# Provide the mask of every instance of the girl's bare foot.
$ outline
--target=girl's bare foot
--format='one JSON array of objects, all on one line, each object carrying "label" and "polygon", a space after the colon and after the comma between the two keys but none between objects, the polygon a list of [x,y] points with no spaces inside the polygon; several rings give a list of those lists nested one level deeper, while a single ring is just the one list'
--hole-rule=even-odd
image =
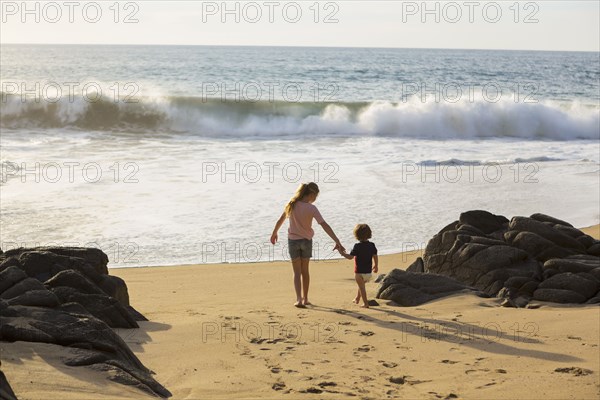
[{"label": "girl's bare foot", "polygon": [[368,304],[364,304],[359,307],[363,308],[369,308],[369,305]]},{"label": "girl's bare foot", "polygon": [[300,301],[296,301],[294,304],[295,307],[301,308],[305,308],[305,306],[302,302],[301,299]]},{"label": "girl's bare foot", "polygon": [[360,300],[360,298],[358,297],[352,300],[352,302],[356,304],[358,304]]},{"label": "girl's bare foot", "polygon": [[311,305],[313,304],[311,303],[306,299],[305,300],[304,299],[302,303],[304,306]]}]

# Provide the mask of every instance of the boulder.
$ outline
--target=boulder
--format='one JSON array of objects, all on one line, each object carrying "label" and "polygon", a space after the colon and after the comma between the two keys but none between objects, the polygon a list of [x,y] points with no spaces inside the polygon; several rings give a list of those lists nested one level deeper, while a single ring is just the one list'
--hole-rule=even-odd
[{"label": "boulder", "polygon": [[[169,397],[170,393],[151,377],[151,373],[130,350],[122,339],[102,321],[93,317],[84,317],[71,314],[63,310],[40,307],[15,305],[0,310],[0,340],[9,342],[20,341],[33,341],[85,349],[89,350],[87,359],[90,365],[94,364],[100,360],[105,363],[110,361],[114,363],[139,382],[150,388],[153,394],[162,397]],[[86,365],[79,358],[79,365]]]},{"label": "boulder", "polygon": [[[138,328],[137,320],[147,320],[130,305],[126,284],[122,279],[108,275],[108,257],[97,249],[45,247],[41,248],[19,248],[0,253],[0,341],[24,341],[48,343],[72,348],[85,349],[65,361],[67,365],[84,365],[108,372],[108,378],[121,383],[134,386],[150,394],[164,398],[171,395],[165,388],[153,379],[152,374],[137,358],[118,335],[110,328]],[[0,398],[11,398],[9,387],[3,374],[0,378]]]},{"label": "boulder", "polygon": [[595,243],[587,249],[587,253],[595,256],[600,257],[600,243]]},{"label": "boulder", "polygon": [[549,288],[540,288],[535,291],[533,297],[536,300],[552,302],[559,303],[582,303],[586,301],[586,298],[580,294],[570,290]]},{"label": "boulder", "polygon": [[564,221],[545,214],[539,213],[535,213],[530,216],[530,218],[536,220],[536,221],[552,223],[550,224],[555,225],[561,225],[561,226],[573,228],[573,226],[567,222]]},{"label": "boulder", "polygon": [[459,293],[466,293],[479,294],[477,290],[467,286],[455,280],[442,275],[423,273],[408,272],[400,269],[394,269],[384,278],[378,291],[376,298],[390,300],[399,305],[404,306],[413,306],[420,305],[435,299]]},{"label": "boulder", "polygon": [[19,268],[15,266],[10,266],[0,272],[0,295],[13,286],[17,283],[27,278],[27,275]]},{"label": "boulder", "polygon": [[[423,256],[423,272],[448,276],[467,286],[476,288],[491,296],[497,296],[503,288],[510,289],[509,303],[515,304],[514,300],[520,296],[519,305],[531,296],[556,300],[562,303],[575,301],[584,302],[594,296],[600,277],[600,243],[565,221],[543,214],[534,214],[530,217],[513,217],[509,222],[507,218],[481,210],[463,212],[458,220],[447,225],[427,243]],[[420,271],[418,262],[409,268],[415,271]],[[575,276],[562,275],[569,272]]]},{"label": "boulder", "polygon": [[487,211],[481,210],[475,210],[462,213],[459,217],[459,224],[468,224],[478,229],[485,234],[488,234],[501,229],[509,222],[505,217],[493,214]]},{"label": "boulder", "polygon": [[594,295],[600,288],[600,286],[597,281],[591,280],[577,274],[567,272],[557,274],[541,282],[538,287],[538,290],[543,289],[560,289],[569,290],[579,294],[584,298],[584,301],[594,296]]},{"label": "boulder", "polygon": [[559,246],[581,252],[585,252],[585,247],[575,239],[539,221],[525,217],[513,217],[508,227],[512,230],[530,232],[534,233],[550,241]]},{"label": "boulder", "polygon": [[421,257],[419,257],[405,270],[409,272],[422,273],[424,272],[424,266],[423,261]]},{"label": "boulder", "polygon": [[0,372],[0,399],[7,400],[17,400],[17,398],[9,383],[4,374],[1,370]]}]

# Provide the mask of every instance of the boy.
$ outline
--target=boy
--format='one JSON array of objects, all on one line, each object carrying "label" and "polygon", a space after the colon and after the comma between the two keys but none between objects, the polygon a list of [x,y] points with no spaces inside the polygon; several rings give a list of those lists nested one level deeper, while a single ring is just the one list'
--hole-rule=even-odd
[{"label": "boy", "polygon": [[344,249],[339,250],[341,255],[348,259],[354,259],[355,263],[355,277],[358,287],[358,292],[356,297],[353,302],[358,304],[361,298],[363,302],[362,308],[369,308],[366,292],[365,283],[371,280],[372,273],[378,273],[378,262],[377,249],[374,243],[368,240],[373,236],[370,227],[365,224],[358,224],[354,229],[354,236],[360,242],[355,244],[349,255]]}]

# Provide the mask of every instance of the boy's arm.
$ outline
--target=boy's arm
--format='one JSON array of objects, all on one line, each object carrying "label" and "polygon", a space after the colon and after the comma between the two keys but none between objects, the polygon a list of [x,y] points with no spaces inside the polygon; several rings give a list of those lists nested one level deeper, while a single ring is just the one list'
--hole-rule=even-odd
[{"label": "boy's arm", "polygon": [[285,211],[281,216],[276,223],[273,231],[270,240],[273,245],[277,242],[278,238],[278,234],[277,234],[279,230],[283,224],[286,218],[287,217]]},{"label": "boy's arm", "polygon": [[354,256],[351,255],[345,252],[347,251],[344,250],[340,250],[340,254],[347,259],[354,259]]},{"label": "boy's arm", "polygon": [[375,273],[379,272],[378,271],[378,256],[376,253],[374,256],[373,254],[373,258],[374,264],[373,262],[373,267],[372,271]]}]

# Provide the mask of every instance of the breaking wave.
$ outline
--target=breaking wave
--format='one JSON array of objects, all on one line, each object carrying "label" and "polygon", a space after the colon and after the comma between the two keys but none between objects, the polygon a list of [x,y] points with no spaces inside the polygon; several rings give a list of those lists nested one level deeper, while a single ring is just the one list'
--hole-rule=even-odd
[{"label": "breaking wave", "polygon": [[150,133],[154,132],[191,134],[209,137],[245,137],[274,138],[317,136],[375,136],[432,139],[513,138],[540,140],[600,139],[600,109],[596,106],[583,105],[575,102],[566,105],[552,102],[518,103],[508,99],[495,103],[485,102],[439,103],[429,102],[423,103],[416,99],[406,102],[394,103],[382,101],[355,103],[294,103],[282,101],[227,101],[194,97],[140,97],[134,102],[112,101],[107,98],[89,102],[80,97],[60,100],[54,103],[30,100],[24,101],[17,95],[2,94],[0,126],[5,129],[48,129],[52,128],[120,132]]}]

